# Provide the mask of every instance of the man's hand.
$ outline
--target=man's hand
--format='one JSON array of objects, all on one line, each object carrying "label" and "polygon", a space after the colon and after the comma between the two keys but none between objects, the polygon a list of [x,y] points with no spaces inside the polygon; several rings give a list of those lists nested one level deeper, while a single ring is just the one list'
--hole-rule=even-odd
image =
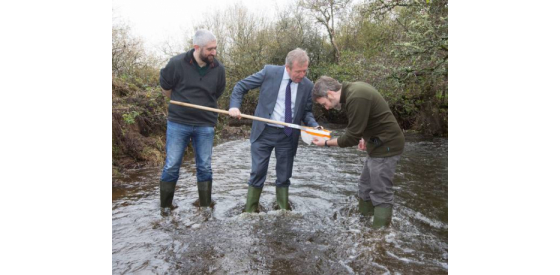
[{"label": "man's hand", "polygon": [[[312,141],[313,143],[314,144],[320,147],[323,147],[327,145],[325,145],[327,140],[320,138],[314,137]],[[327,147],[329,147],[328,145]]]},{"label": "man's hand", "polygon": [[239,119],[241,119],[241,114],[239,109],[237,108],[230,108],[228,112],[231,117],[235,117]]},{"label": "man's hand", "polygon": [[312,129],[319,130],[323,130],[325,129],[321,126],[317,126]]},{"label": "man's hand", "polygon": [[320,139],[315,137],[314,139],[313,137],[312,143],[320,147],[323,147],[324,145],[324,140]]},{"label": "man's hand", "polygon": [[364,151],[366,150],[366,147],[365,140],[362,138],[359,143],[358,145],[358,149]]}]

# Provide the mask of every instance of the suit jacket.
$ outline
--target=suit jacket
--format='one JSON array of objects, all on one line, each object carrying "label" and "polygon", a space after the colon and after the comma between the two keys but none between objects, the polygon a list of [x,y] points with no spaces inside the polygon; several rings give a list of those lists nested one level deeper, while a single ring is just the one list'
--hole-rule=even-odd
[{"label": "suit jacket", "polygon": [[[249,90],[260,87],[259,100],[254,115],[260,117],[270,119],[272,115],[279,91],[284,71],[285,66],[265,65],[265,67],[260,71],[238,82],[233,89],[230,101],[230,108],[240,108],[243,97]],[[315,127],[319,125],[314,118],[312,111],[313,102],[312,99],[312,92],[313,84],[306,76],[298,85],[293,117],[293,124],[301,125],[302,121],[307,126]],[[257,140],[264,130],[266,123],[261,121],[253,120],[250,138],[251,143]],[[296,154],[300,133],[299,129],[293,129],[292,134],[292,145],[294,149],[294,155]]]}]

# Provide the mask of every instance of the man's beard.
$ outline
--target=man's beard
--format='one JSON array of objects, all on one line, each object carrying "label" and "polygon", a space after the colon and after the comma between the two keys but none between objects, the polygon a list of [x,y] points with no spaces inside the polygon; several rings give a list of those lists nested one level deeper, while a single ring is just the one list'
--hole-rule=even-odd
[{"label": "man's beard", "polygon": [[333,105],[333,109],[334,109],[338,111],[342,110],[341,109],[341,104],[339,103],[337,104],[334,106]]},{"label": "man's beard", "polygon": [[214,59],[214,57],[210,55],[206,55],[206,57],[202,51],[200,57],[203,62],[208,63],[212,63]]}]

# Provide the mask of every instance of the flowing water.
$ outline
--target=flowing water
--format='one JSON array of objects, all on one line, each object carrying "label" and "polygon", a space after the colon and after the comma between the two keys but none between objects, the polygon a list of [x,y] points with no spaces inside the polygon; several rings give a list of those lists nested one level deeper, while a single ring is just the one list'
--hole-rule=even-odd
[{"label": "flowing water", "polygon": [[[159,183],[160,169],[143,169],[130,174],[119,187],[113,187],[112,212],[112,266],[114,274],[430,274],[447,274],[448,270],[448,191],[447,138],[425,138],[406,134],[406,145],[395,175],[395,203],[392,224],[389,228],[375,230],[368,227],[369,220],[359,215],[357,204],[358,181],[366,153],[355,148],[321,148],[301,143],[295,161],[289,200],[294,211],[275,210],[275,157],[271,158],[267,180],[260,201],[261,212],[257,214],[243,213],[251,162],[249,140],[239,140],[222,143],[214,147],[212,163],[213,167],[213,187],[212,198],[215,203],[212,209],[200,209],[195,205],[198,198],[193,157],[190,151],[182,168],[174,199],[177,209],[162,211],[159,206]],[[340,136],[342,131],[335,131],[333,136]]]}]

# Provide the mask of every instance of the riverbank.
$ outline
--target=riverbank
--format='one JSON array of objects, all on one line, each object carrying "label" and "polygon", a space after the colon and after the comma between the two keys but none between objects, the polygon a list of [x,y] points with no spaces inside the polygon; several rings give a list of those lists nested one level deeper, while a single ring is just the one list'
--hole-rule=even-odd
[{"label": "riverbank", "polygon": [[[135,79],[113,77],[112,82],[112,179],[113,185],[118,184],[118,179],[126,176],[128,171],[149,167],[161,167],[165,160],[165,139],[167,120],[167,111],[168,99],[161,94],[161,89],[155,81],[145,82]],[[248,137],[250,132],[250,122],[244,120],[236,121],[221,116],[218,120],[214,143],[218,144],[228,140]]]},{"label": "riverbank", "polygon": [[[128,174],[133,173],[139,169],[154,167],[162,167],[165,160],[165,136],[150,136],[146,137],[141,135],[134,131],[125,131],[130,133],[124,138],[136,138],[137,140],[134,145],[138,147],[144,146],[144,148],[139,150],[141,152],[145,152],[146,155],[140,155],[141,158],[135,158],[126,154],[116,158],[113,155],[113,163],[112,184],[114,188],[122,184],[122,180],[128,177]],[[214,146],[218,145],[231,140],[248,139],[250,135],[250,126],[246,125],[240,125],[236,126],[223,126],[216,130],[216,133],[214,141]],[[185,158],[189,158],[189,152],[193,151],[191,144],[189,144]],[[131,128],[135,127],[127,127]]]}]

